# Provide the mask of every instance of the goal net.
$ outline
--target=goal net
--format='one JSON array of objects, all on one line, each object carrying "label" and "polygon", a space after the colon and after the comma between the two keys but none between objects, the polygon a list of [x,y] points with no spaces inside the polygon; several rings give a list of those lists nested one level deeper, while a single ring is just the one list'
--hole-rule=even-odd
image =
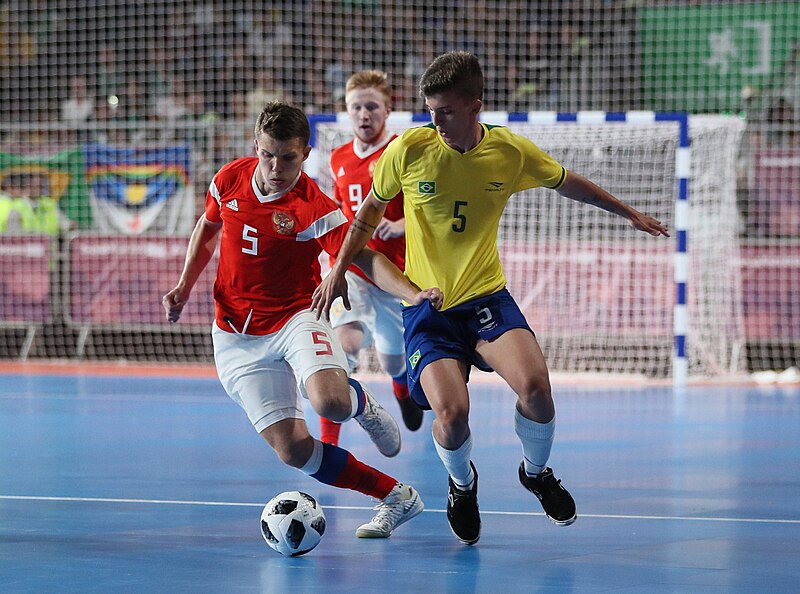
[{"label": "goal net", "polygon": [[[204,193],[214,173],[227,162],[252,153],[253,125],[266,100],[288,100],[309,114],[343,114],[346,80],[357,70],[374,67],[388,73],[397,130],[413,124],[404,113],[426,116],[417,88],[421,74],[438,53],[467,50],[479,56],[486,77],[485,116],[542,112],[573,113],[675,112],[745,115],[746,131],[738,119],[693,116],[688,253],[687,287],[686,344],[690,376],[720,377],[743,369],[796,379],[800,348],[800,75],[800,3],[792,0],[585,0],[538,2],[499,0],[379,2],[375,0],[256,1],[106,0],[10,0],[0,3],[0,360],[210,363],[213,265],[205,271],[179,324],[167,324],[159,302],[180,276],[189,233],[204,205]],[[645,238],[611,216],[560,198],[551,192],[530,192],[511,200],[500,239],[512,290],[526,309],[555,369],[669,377],[674,339],[674,240]],[[646,131],[641,145],[630,126],[561,124],[557,127],[512,123],[566,163],[674,227],[674,139],[667,123]]]},{"label": "goal net", "polygon": [[[552,123],[505,121],[502,114],[483,115],[488,123],[501,123],[529,138],[569,169],[586,176],[637,209],[663,221],[672,231],[672,239],[654,238],[633,229],[626,220],[543,189],[524,191],[511,198],[500,224],[498,242],[508,286],[538,336],[552,372],[568,374],[603,373],[665,378],[673,373],[676,239],[675,214],[677,185],[676,154],[679,138],[678,122],[629,123],[623,122],[590,123],[562,122]],[[691,118],[690,224],[688,235],[688,320],[687,355],[690,375],[716,377],[744,373],[744,330],[739,279],[735,171],[737,149],[744,125],[738,118]],[[338,122],[317,123],[314,166],[322,189],[332,191],[332,179],[326,164],[332,149],[352,139],[349,123],[340,117]],[[398,133],[414,123],[402,114],[395,114],[390,126]],[[361,364],[374,369],[374,359],[367,353]]]}]

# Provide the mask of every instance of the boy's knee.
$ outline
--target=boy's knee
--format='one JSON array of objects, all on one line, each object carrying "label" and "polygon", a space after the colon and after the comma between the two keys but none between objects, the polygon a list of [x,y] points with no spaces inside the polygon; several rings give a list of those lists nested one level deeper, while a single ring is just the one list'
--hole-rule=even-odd
[{"label": "boy's knee", "polygon": [[310,435],[302,439],[294,439],[276,440],[269,443],[277,455],[282,462],[287,465],[296,468],[302,468],[306,463],[311,454],[313,447],[313,439]]},{"label": "boy's knee", "polygon": [[546,376],[533,375],[524,379],[518,394],[520,399],[533,400],[549,399],[551,396],[551,384]]},{"label": "boy's knee", "polygon": [[443,427],[452,430],[457,430],[462,428],[468,426],[469,418],[468,410],[462,407],[456,407],[446,406],[439,410],[436,411],[436,419]]},{"label": "boy's knee", "polygon": [[313,374],[305,383],[306,393],[316,413],[334,421],[341,421],[352,415],[352,402],[347,374],[342,369],[326,369]]}]

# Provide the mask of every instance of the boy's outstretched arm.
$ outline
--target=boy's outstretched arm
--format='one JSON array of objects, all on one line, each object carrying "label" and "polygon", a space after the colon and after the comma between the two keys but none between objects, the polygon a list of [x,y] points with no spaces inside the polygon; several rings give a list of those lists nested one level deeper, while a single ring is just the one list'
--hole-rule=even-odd
[{"label": "boy's outstretched arm", "polygon": [[590,204],[628,219],[634,228],[654,236],[669,236],[667,227],[653,217],[640,212],[618,199],[608,192],[581,175],[568,171],[566,179],[558,191],[561,195],[583,203]]}]

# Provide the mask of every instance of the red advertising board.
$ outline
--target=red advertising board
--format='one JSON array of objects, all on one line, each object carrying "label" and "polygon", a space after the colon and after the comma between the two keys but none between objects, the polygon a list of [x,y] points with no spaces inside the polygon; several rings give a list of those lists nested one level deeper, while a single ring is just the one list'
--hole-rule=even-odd
[{"label": "red advertising board", "polygon": [[746,336],[748,341],[800,341],[800,245],[744,246],[741,251],[741,268],[743,291],[743,300]]},{"label": "red advertising board", "polygon": [[[69,248],[69,318],[73,324],[142,325],[168,325],[161,302],[162,296],[175,286],[183,268],[189,238],[166,236],[101,236],[87,235],[72,238]],[[191,298],[182,315],[180,324],[211,325],[214,313],[212,290],[217,263],[216,255],[194,287]]]},{"label": "red advertising board", "polygon": [[[629,335],[671,336],[675,290],[672,269],[672,244],[641,246],[588,242],[559,247],[559,243],[530,245],[507,242],[501,246],[501,255],[510,289],[534,329],[554,334],[581,334],[591,327],[599,335]],[[166,325],[160,298],[177,283],[183,266],[188,239],[180,237],[106,236],[81,236],[70,241],[69,302],[68,313],[73,324]],[[740,258],[747,340],[800,340],[800,246],[741,247]],[[38,237],[0,237],[0,313],[5,321],[43,321],[49,313],[49,239]],[[214,317],[212,290],[217,261],[215,257],[197,283],[180,323],[209,325]]]},{"label": "red advertising board", "polygon": [[50,300],[52,240],[49,236],[31,235],[2,235],[0,239],[0,322],[23,323],[41,323],[47,321],[50,316]]},{"label": "red advertising board", "polygon": [[673,279],[673,242],[650,243],[574,242],[502,243],[501,256],[509,290],[517,301],[533,329],[555,334],[582,335],[590,328],[595,335],[672,336],[675,289]]},{"label": "red advertising board", "polygon": [[747,214],[748,226],[748,233],[764,237],[800,237],[800,161],[800,149],[796,148],[759,149],[754,155],[754,181],[751,193],[751,198]]}]

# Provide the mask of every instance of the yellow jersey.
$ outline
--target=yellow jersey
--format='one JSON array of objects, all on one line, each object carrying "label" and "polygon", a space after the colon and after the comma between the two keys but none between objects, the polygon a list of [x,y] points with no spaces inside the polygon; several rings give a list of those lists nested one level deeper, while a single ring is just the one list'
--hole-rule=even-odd
[{"label": "yellow jersey", "polygon": [[390,143],[376,165],[373,181],[373,195],[380,201],[387,203],[402,190],[404,198],[404,211],[406,227],[406,277],[419,288],[439,287],[444,293],[444,310],[469,300],[497,292],[506,285],[497,247],[497,236],[500,218],[508,200],[513,193],[540,186],[555,189],[563,184],[567,170],[528,139],[512,132],[506,127],[482,124],[483,136],[478,145],[463,154],[446,144],[432,124],[410,129]]}]

